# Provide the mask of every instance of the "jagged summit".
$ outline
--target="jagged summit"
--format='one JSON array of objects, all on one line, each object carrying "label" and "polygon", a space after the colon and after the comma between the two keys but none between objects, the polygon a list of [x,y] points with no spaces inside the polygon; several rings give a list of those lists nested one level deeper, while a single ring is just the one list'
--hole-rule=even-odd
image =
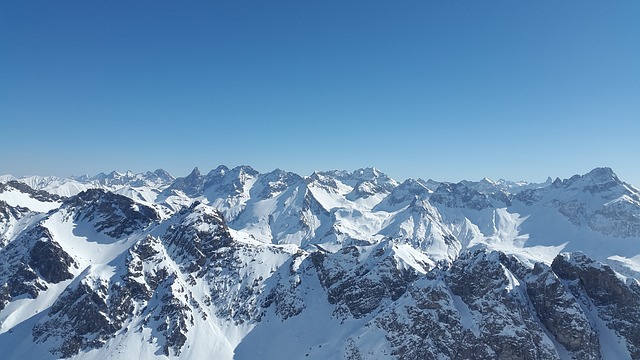
[{"label": "jagged summit", "polygon": [[605,183],[611,181],[619,181],[617,176],[611,168],[607,167],[600,167],[592,170],[585,175],[591,178],[594,183]]},{"label": "jagged summit", "polygon": [[352,174],[352,176],[370,180],[381,176],[387,176],[378,169],[374,167],[365,167],[367,168],[362,168],[355,170]]},{"label": "jagged summit", "polygon": [[200,171],[198,167],[194,167],[194,168],[190,174],[186,177],[191,177],[193,178],[198,177],[202,176],[201,175]]},{"label": "jagged summit", "polygon": [[204,185],[204,178],[199,171],[198,167],[195,167],[190,174],[185,177],[180,177],[175,180],[167,189],[167,191],[174,190],[179,190],[185,193],[185,194],[193,196],[201,192]]},{"label": "jagged summit", "polygon": [[159,180],[169,182],[175,180],[175,177],[165,170],[163,169],[157,169],[154,171],[145,173],[145,175],[149,178],[153,178],[154,176]]},{"label": "jagged summit", "polygon": [[3,359],[183,359],[472,359],[640,359],[640,192],[619,179],[610,168],[598,168],[586,174],[540,184],[487,179],[454,183],[409,178],[400,183],[374,167],[348,171],[318,171],[306,176],[278,169],[263,174],[248,166],[218,166],[206,173],[197,169],[177,179],[161,169],[140,174],[112,172],[93,177],[67,179],[43,176],[9,180],[0,183],[0,347]]},{"label": "jagged summit", "polygon": [[374,167],[367,167],[365,168],[360,168],[352,171],[340,170],[318,171],[313,171],[312,176],[316,174],[335,177],[341,180],[369,181],[371,181],[380,178],[390,179],[389,176],[378,169]]},{"label": "jagged summit", "polygon": [[391,211],[394,209],[399,209],[409,204],[417,199],[424,200],[429,198],[433,192],[424,181],[421,180],[407,179],[392,190],[390,194],[377,205],[373,210],[384,210]]},{"label": "jagged summit", "polygon": [[602,188],[604,186],[611,187],[622,183],[612,169],[607,167],[603,167],[599,168],[596,168],[583,175],[575,175],[565,180],[557,181],[560,179],[556,179],[555,184],[565,187],[578,187],[576,186]]},{"label": "jagged summit", "polygon": [[65,200],[62,204],[60,209],[72,215],[76,220],[87,221],[93,224],[96,230],[114,238],[121,238],[143,228],[160,219],[156,211],[152,208],[136,202],[130,198],[100,189],[90,189]]}]

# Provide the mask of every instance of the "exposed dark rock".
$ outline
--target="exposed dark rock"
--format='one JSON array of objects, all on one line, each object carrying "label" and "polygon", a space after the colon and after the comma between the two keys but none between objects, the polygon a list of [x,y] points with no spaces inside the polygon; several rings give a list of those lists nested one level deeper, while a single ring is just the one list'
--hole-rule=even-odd
[{"label": "exposed dark rock", "polygon": [[242,193],[245,185],[247,181],[260,175],[259,172],[248,166],[240,166],[230,169],[222,165],[213,170],[207,174],[203,187],[203,189],[207,194],[212,193],[216,194],[222,197],[232,197]]},{"label": "exposed dark rock", "polygon": [[456,184],[452,183],[441,183],[428,200],[434,204],[441,205],[450,208],[464,208],[476,210],[480,210],[488,208],[509,206],[511,202],[508,197],[503,192],[487,195],[468,187],[461,183]]},{"label": "exposed dark rock", "polygon": [[[578,226],[614,236],[635,236],[638,204],[634,190],[621,183],[609,169],[597,169],[589,174],[520,192],[515,199],[492,182],[444,184],[433,190],[420,181],[408,181],[399,186],[374,168],[353,172],[316,173],[307,179],[279,170],[261,176],[252,169],[219,167],[204,177],[197,171],[175,182],[172,190],[199,195],[222,210],[197,202],[161,221],[155,211],[124,197],[94,189],[65,200],[58,213],[42,214],[0,203],[0,220],[31,216],[19,226],[30,226],[0,249],[0,312],[13,300],[39,297],[43,290],[62,291],[61,282],[68,285],[46,312],[31,318],[32,334],[36,344],[52,351],[55,357],[70,357],[120,342],[118,337],[141,332],[160,357],[188,356],[194,335],[207,332],[196,327],[223,324],[240,332],[254,328],[261,337],[265,328],[299,324],[313,308],[332,311],[328,324],[344,323],[346,331],[328,339],[348,359],[377,359],[376,350],[399,359],[601,359],[608,349],[610,335],[626,345],[633,359],[640,359],[640,284],[579,253],[559,255],[550,266],[483,248],[476,229],[489,238],[483,226],[500,228],[495,208],[508,206],[512,200],[555,210]],[[96,264],[75,272],[76,261],[65,251],[78,243],[64,241],[45,228],[60,215],[66,221],[72,219],[89,223],[98,231],[114,238],[112,245],[102,241],[97,247],[114,245],[104,253],[112,256],[107,264]],[[391,193],[376,209],[389,213],[358,214],[352,209],[327,212],[313,194],[317,187],[345,191],[340,181],[353,189],[346,201]],[[385,229],[368,238],[350,239],[367,231],[348,231],[348,216],[366,221],[368,215],[375,216],[371,233],[378,227]],[[236,200],[231,227],[257,225],[260,232],[232,230],[225,223],[226,206]],[[263,216],[260,201],[265,200],[276,209]],[[304,244],[270,244],[288,236]],[[153,181],[168,181],[163,172],[145,175]],[[483,223],[458,223],[477,217],[494,217]],[[456,237],[463,238],[468,230],[465,246],[473,246],[470,253]],[[596,196],[598,201],[584,201],[584,197]],[[121,174],[111,173],[104,178],[118,178]],[[245,186],[256,182],[249,194]],[[437,247],[437,256],[427,252]],[[446,252],[446,259],[434,258]],[[555,196],[561,189],[566,196]]]},{"label": "exposed dark rock", "polygon": [[293,186],[300,184],[305,184],[304,178],[294,173],[277,169],[269,173],[262,175],[258,180],[262,188],[258,188],[256,189],[261,192],[251,195],[258,199],[268,199],[285,190]]},{"label": "exposed dark rock", "polygon": [[35,190],[26,184],[15,180],[12,180],[5,183],[0,183],[0,193],[14,189],[26,194],[27,194],[34,199],[43,202],[53,202],[60,201],[65,198],[58,195],[52,194],[47,192],[43,190]]},{"label": "exposed dark rock", "polygon": [[502,261],[511,271],[519,276],[526,284],[526,291],[530,301],[540,321],[555,338],[561,344],[570,352],[574,354],[574,359],[600,359],[600,347],[598,333],[592,327],[589,320],[576,299],[549,266],[537,262],[532,270],[525,267],[513,257],[502,256]]},{"label": "exposed dark rock", "polygon": [[[193,273],[203,270],[207,262],[212,260],[217,255],[216,251],[220,249],[231,245],[232,239],[227,226],[221,213],[205,205],[199,203],[195,203],[190,207],[182,210],[174,216],[176,224],[169,227],[166,233],[163,237],[163,241],[170,247],[174,248],[175,257],[180,263],[184,265],[186,270]],[[204,274],[202,271],[199,276]]]},{"label": "exposed dark rock", "polygon": [[120,324],[113,322],[111,315],[113,309],[109,308],[107,301],[109,295],[108,290],[108,284],[89,278],[85,278],[74,288],[66,290],[63,294],[52,306],[45,321],[37,324],[33,329],[33,337],[36,342],[45,342],[50,338],[60,338],[61,346],[51,349],[51,352],[65,358],[75,355],[81,350],[101,347],[107,339],[111,337]]},{"label": "exposed dark rock", "polygon": [[[284,320],[300,314],[306,307],[302,294],[302,278],[306,273],[305,269],[300,268],[305,264],[304,260],[308,257],[302,251],[298,251],[288,262],[288,267],[286,263],[281,267],[279,272],[274,276],[277,284],[265,297],[261,305],[265,309],[275,304],[275,312]],[[288,268],[288,273],[284,270]]]},{"label": "exposed dark rock", "polygon": [[327,298],[330,303],[336,305],[335,314],[340,317],[352,316],[356,318],[364,317],[374,311],[385,301],[389,302],[397,300],[407,289],[408,284],[418,276],[414,270],[400,270],[396,260],[390,252],[377,252],[373,251],[367,255],[369,261],[360,261],[360,253],[357,247],[346,247],[340,252],[333,254],[317,251],[311,254],[310,259],[314,266],[321,284],[327,291]]},{"label": "exposed dark rock", "polygon": [[204,187],[205,180],[197,167],[187,176],[178,178],[163,192],[165,195],[169,195],[176,190],[184,192],[186,195],[194,197],[201,195]]},{"label": "exposed dark rock", "polygon": [[403,206],[414,203],[417,200],[424,200],[428,199],[432,192],[421,180],[408,179],[393,189],[390,194],[374,207],[373,211],[384,210],[396,210]]},{"label": "exposed dark rock", "polygon": [[11,223],[20,220],[26,216],[31,212],[28,208],[17,206],[12,206],[1,200],[0,201],[0,249],[6,245],[10,239],[6,237],[6,233],[7,229],[11,226]]},{"label": "exposed dark rock", "polygon": [[0,283],[6,284],[0,291],[0,310],[4,308],[8,302],[17,297],[26,296],[33,298],[37,297],[40,291],[48,289],[47,283],[53,284],[73,278],[70,268],[76,265],[75,261],[67,254],[53,238],[48,229],[40,225],[36,225],[6,246],[0,253]]},{"label": "exposed dark rock", "polygon": [[39,276],[44,280],[50,283],[56,283],[73,278],[73,275],[69,272],[69,268],[74,262],[72,258],[55,242],[51,238],[50,233],[46,238],[42,238],[34,244],[29,253],[30,259],[29,266],[38,272]]},{"label": "exposed dark rock", "polygon": [[627,347],[634,359],[640,359],[640,291],[637,286],[629,286],[619,279],[610,267],[597,262],[580,253],[573,253],[569,254],[562,254],[555,258],[552,264],[552,268],[559,278],[566,282],[573,295],[583,301],[587,301],[586,307],[591,303],[595,306],[601,319],[607,322],[607,326],[625,339],[627,343]]},{"label": "exposed dark rock", "polygon": [[159,220],[159,217],[155,210],[147,206],[135,202],[130,198],[99,189],[90,189],[70,198],[63,203],[62,208],[73,213],[75,220],[83,220],[92,222],[96,230],[114,238],[119,238],[130,235],[135,231],[143,229],[155,221]]}]

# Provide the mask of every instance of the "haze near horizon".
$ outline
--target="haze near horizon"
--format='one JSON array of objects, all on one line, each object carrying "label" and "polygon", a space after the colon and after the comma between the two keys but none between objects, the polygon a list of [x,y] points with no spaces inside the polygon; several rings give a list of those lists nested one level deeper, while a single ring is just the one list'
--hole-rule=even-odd
[{"label": "haze near horizon", "polygon": [[363,4],[346,2],[197,2],[186,5],[167,1],[134,3],[119,1],[106,3],[29,1],[1,3],[0,9],[0,63],[0,121],[5,149],[0,156],[0,174],[64,176],[130,170],[136,172],[164,168],[176,176],[186,176],[195,165],[208,170],[220,164],[231,166],[248,164],[263,172],[279,168],[303,174],[330,169],[355,169],[373,165],[396,179],[425,178],[448,181],[488,178],[542,182],[547,176],[566,178],[602,166],[612,167],[622,180],[640,186],[637,141],[640,125],[640,3],[629,1],[609,3],[582,1],[519,3],[497,2],[370,2]]}]

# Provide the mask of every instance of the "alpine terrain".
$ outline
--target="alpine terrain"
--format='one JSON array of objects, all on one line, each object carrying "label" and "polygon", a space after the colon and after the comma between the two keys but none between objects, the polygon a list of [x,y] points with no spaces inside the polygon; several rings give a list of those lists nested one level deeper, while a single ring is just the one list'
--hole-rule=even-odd
[{"label": "alpine terrain", "polygon": [[279,170],[263,174],[245,165],[231,169],[221,165],[205,174],[196,168],[188,176],[176,178],[162,170],[138,174],[113,172],[90,177],[0,176],[0,358],[5,359],[585,359],[640,359],[640,190],[620,180],[610,168],[597,168],[588,173],[538,184],[485,179],[455,183],[410,179],[400,183],[374,168],[346,171],[319,171],[307,176]]}]

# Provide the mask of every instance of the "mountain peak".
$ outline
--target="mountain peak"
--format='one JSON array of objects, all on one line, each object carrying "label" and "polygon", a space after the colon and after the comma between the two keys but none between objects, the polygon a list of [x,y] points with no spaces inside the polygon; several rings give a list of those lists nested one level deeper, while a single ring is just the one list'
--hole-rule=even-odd
[{"label": "mountain peak", "polygon": [[193,178],[197,178],[201,176],[201,173],[198,167],[194,167],[194,168],[190,174],[186,177]]},{"label": "mountain peak", "polygon": [[491,185],[495,185],[498,183],[486,177],[485,177],[483,178],[478,182],[487,184]]},{"label": "mountain peak", "polygon": [[230,170],[227,166],[223,165],[219,165],[214,169],[210,171],[207,175],[207,177],[218,176],[223,176],[227,174]]},{"label": "mountain peak", "polygon": [[574,186],[583,187],[590,190],[599,189],[608,189],[614,186],[622,184],[622,183],[610,167],[598,167],[583,175],[573,175],[570,179],[559,181],[557,178],[552,185],[565,187]]},{"label": "mountain peak", "polygon": [[585,177],[589,177],[595,183],[604,183],[612,181],[619,181],[617,176],[611,168],[607,167],[597,167],[585,175]]},{"label": "mountain peak", "polygon": [[1,175],[0,178],[0,183],[4,183],[12,180],[16,180],[16,179],[13,175],[7,174],[5,175]]},{"label": "mountain peak", "polygon": [[358,169],[353,172],[353,176],[356,177],[368,179],[374,179],[379,177],[382,175],[386,175],[383,173],[378,169],[374,167],[365,167],[367,168],[362,168]]},{"label": "mountain peak", "polygon": [[159,178],[163,180],[170,181],[174,180],[175,179],[170,173],[165,170],[160,168],[161,169],[157,169],[152,173],[154,174]]},{"label": "mountain peak", "polygon": [[[249,168],[220,166],[208,173],[196,169],[169,184],[150,172],[78,186],[87,190],[58,201],[39,200],[23,182],[0,183],[0,345],[5,360],[37,358],[128,359],[185,358],[254,359],[258,348],[262,359],[404,359],[512,357],[554,359],[640,358],[640,296],[637,281],[640,277],[640,193],[619,181],[611,169],[602,168],[550,185],[487,179],[448,184],[409,178],[400,184],[374,168],[345,171],[315,172],[307,178],[277,169],[264,175]],[[50,182],[52,190],[65,183]],[[46,212],[28,208],[34,203]],[[571,254],[555,257],[561,251]]]}]

